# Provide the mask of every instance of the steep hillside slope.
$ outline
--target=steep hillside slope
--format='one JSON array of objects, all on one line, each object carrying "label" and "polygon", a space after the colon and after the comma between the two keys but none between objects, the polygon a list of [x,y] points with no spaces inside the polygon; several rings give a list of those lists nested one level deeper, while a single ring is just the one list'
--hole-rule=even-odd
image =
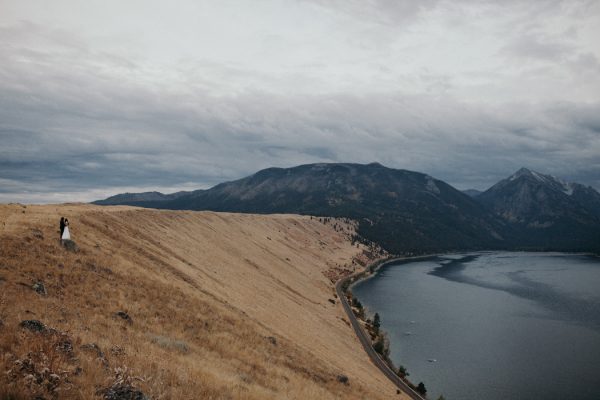
[{"label": "steep hillside slope", "polygon": [[[332,305],[333,285],[326,275],[366,262],[363,245],[354,245],[348,240],[352,225],[338,221],[326,224],[307,216],[274,215],[266,216],[196,212],[144,210],[127,207],[103,207],[83,205],[40,206],[0,205],[0,397],[10,393],[30,399],[32,394],[53,398],[98,399],[107,388],[115,390],[130,384],[154,399],[322,399],[403,398],[369,361],[353,333],[338,302]],[[57,229],[59,216],[68,216],[79,252],[70,252],[59,245]],[[47,326],[43,333],[31,332],[42,326],[27,321],[38,320]],[[342,373],[350,378],[347,386],[336,379]]]},{"label": "steep hillside slope", "polygon": [[337,164],[312,164],[289,168],[269,168],[243,179],[218,185],[210,189],[191,192],[168,201],[140,201],[135,197],[114,197],[98,203],[112,203],[121,201],[126,204],[157,208],[259,213],[293,213],[354,218],[359,221],[359,232],[367,238],[380,244],[389,251],[396,253],[503,247],[505,231],[503,222],[487,211],[475,200],[445,183],[422,173],[388,168],[376,163],[366,165],[341,163]]}]

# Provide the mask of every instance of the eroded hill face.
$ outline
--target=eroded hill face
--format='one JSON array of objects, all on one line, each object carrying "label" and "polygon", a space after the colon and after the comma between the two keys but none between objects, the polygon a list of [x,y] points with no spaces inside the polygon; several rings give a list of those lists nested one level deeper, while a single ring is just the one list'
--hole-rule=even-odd
[{"label": "eroded hill face", "polygon": [[[202,212],[140,210],[132,208],[73,205],[55,206],[29,206],[9,205],[0,207],[0,396],[11,393],[28,398],[37,393],[49,398],[101,398],[104,389],[133,386],[151,398],[195,399],[366,398],[400,398],[395,389],[370,362],[355,337],[336,298],[333,305],[333,286],[328,276],[357,267],[356,257],[366,263],[365,249],[349,242],[352,225],[338,221],[325,224],[309,217],[281,215],[264,216]],[[69,252],[59,245],[58,222],[60,216],[68,216],[79,252]],[[44,333],[32,332],[40,327],[32,323],[18,326],[26,320],[44,323]],[[341,384],[336,378],[340,373],[349,377],[349,385]]]}]

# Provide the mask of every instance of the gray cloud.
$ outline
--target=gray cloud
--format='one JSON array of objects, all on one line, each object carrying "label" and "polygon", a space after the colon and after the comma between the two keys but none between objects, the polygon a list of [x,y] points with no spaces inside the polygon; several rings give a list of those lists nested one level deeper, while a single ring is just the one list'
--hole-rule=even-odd
[{"label": "gray cloud", "polygon": [[[183,113],[177,106],[182,99],[161,93],[163,108],[157,106],[154,99],[125,89],[125,93],[109,94],[125,100],[129,106],[122,109],[112,108],[82,92],[78,98],[57,99],[56,94],[36,92],[40,99],[53,98],[54,106],[47,108],[20,103],[21,115],[26,114],[32,122],[31,130],[1,130],[0,134],[4,145],[1,153],[3,178],[28,183],[33,187],[43,182],[54,182],[46,189],[50,191],[102,187],[139,186],[165,186],[168,182],[197,183],[198,187],[206,187],[225,179],[234,179],[268,166],[290,166],[304,162],[331,161],[382,162],[389,166],[424,171],[462,187],[472,186],[483,188],[523,165],[580,180],[598,187],[600,143],[598,136],[600,105],[555,104],[550,107],[505,106],[494,108],[475,107],[449,99],[433,101],[425,96],[416,96],[371,94],[358,97],[343,95],[282,97],[252,92],[237,98],[212,97],[199,94],[190,95],[182,102],[195,104],[193,108]],[[22,118],[4,112],[1,119],[7,124],[23,123]],[[84,109],[65,112],[76,104],[84,104]],[[48,123],[45,128],[37,124],[41,119]]]},{"label": "gray cloud", "polygon": [[[387,166],[422,171],[462,188],[484,189],[523,166],[600,188],[600,101],[594,88],[599,85],[597,51],[576,37],[552,40],[554,33],[540,33],[536,23],[496,43],[488,54],[504,51],[501,67],[517,64],[522,57],[538,59],[543,65],[513,72],[495,65],[456,71],[454,63],[443,69],[433,63],[400,72],[404,65],[377,52],[379,69],[371,70],[374,61],[341,54],[324,62],[312,53],[315,43],[297,44],[300,64],[285,64],[289,58],[280,58],[281,65],[262,66],[260,57],[252,63],[241,60],[214,60],[203,57],[183,57],[167,64],[135,55],[137,48],[125,43],[124,49],[101,45],[84,35],[48,23],[18,22],[0,25],[0,189],[0,201],[57,201],[90,200],[125,191],[154,190],[170,191],[208,187],[225,180],[235,179],[269,166],[285,167],[310,162],[380,162]],[[318,2],[320,7],[341,11],[345,18],[364,15],[386,26],[383,38],[389,38],[391,21],[403,19],[417,25],[449,4],[402,2]],[[519,91],[522,82],[547,87],[558,73],[571,88],[554,97],[527,87],[527,94]],[[450,11],[452,18],[470,19],[460,13],[471,9],[470,2],[460,2],[461,12]],[[514,2],[511,6],[531,12],[526,3]],[[338,42],[360,34],[350,30]],[[415,56],[431,57],[413,49]],[[395,52],[401,61],[405,50]],[[372,49],[360,54],[372,57]],[[537,73],[537,82],[527,74]]]},{"label": "gray cloud", "polygon": [[340,12],[350,16],[368,20],[376,23],[391,24],[395,24],[411,22],[418,17],[424,12],[433,8],[441,1],[439,0],[424,0],[420,1],[404,0],[371,0],[367,1],[361,0],[303,0],[336,12]]},{"label": "gray cloud", "polygon": [[562,41],[558,41],[547,38],[540,37],[536,35],[523,35],[515,39],[515,40],[503,49],[512,56],[516,56],[519,58],[537,59],[547,61],[561,61],[566,59],[574,54],[576,50],[573,45],[570,45]]}]

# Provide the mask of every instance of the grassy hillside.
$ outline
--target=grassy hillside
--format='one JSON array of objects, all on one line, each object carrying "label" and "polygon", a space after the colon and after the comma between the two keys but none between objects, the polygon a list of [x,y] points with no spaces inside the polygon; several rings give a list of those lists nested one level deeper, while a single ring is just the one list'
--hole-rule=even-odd
[{"label": "grassy hillside", "polygon": [[[349,242],[353,226],[340,222],[325,224],[306,216],[226,214],[222,213],[144,210],[127,207],[103,207],[84,205],[38,206],[2,205],[0,211],[0,398],[32,398],[32,394],[52,398],[101,398],[125,387],[134,387],[152,399],[318,399],[403,398],[368,360],[354,335],[337,300],[333,303],[332,277],[368,261],[363,248]],[[78,253],[65,250],[58,242],[58,221],[61,215],[69,218]],[[47,327],[43,334],[30,331],[37,325],[19,326],[24,320],[38,320]],[[349,384],[340,383],[337,378],[341,373],[349,378]]]}]

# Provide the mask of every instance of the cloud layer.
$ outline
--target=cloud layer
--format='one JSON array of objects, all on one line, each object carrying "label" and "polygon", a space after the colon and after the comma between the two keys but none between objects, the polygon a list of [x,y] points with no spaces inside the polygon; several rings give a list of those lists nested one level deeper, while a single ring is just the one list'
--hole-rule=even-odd
[{"label": "cloud layer", "polygon": [[75,2],[58,2],[49,10],[41,10],[32,2],[0,2],[0,164],[0,201],[43,202],[90,200],[125,191],[156,189],[166,191],[200,188],[247,175],[261,168],[315,162],[380,162],[386,166],[423,171],[459,187],[484,189],[523,165],[600,188],[600,49],[595,38],[600,36],[600,7],[594,2],[508,2],[500,6],[492,2],[262,1],[250,6],[233,2],[206,4],[190,2],[173,9],[160,2],[126,3],[92,3],[84,10]]}]

